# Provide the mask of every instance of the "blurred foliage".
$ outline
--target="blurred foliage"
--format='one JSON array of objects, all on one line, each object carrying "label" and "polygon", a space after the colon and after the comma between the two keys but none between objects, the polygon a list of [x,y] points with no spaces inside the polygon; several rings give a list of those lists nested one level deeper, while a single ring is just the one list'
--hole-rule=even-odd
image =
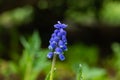
[{"label": "blurred foliage", "polygon": [[114,65],[119,71],[120,69],[120,44],[118,43],[114,43],[112,46],[112,47],[114,54],[115,59],[114,57],[115,60],[114,63],[116,65]]},{"label": "blurred foliage", "polygon": [[76,80],[109,80],[109,78],[107,74],[107,72],[105,68],[101,68],[97,66],[92,67],[85,63],[81,63],[83,64],[79,64],[79,67],[77,63],[76,66],[74,63],[73,70],[75,71],[76,75]]},{"label": "blurred foliage", "polygon": [[[49,14],[47,15],[52,16],[48,13],[51,11],[51,15],[53,11],[54,16],[51,17],[53,17],[57,16],[61,17],[61,13],[63,13],[64,19],[61,20],[69,20],[73,22],[74,23],[85,25],[94,25],[96,22],[101,24],[101,22],[110,26],[120,25],[119,20],[120,22],[120,1],[118,0],[66,0],[55,0],[51,1],[47,0],[38,0],[38,3],[35,5],[25,5],[21,7],[17,7],[13,9],[6,11],[2,12],[0,15],[0,34],[4,32],[7,33],[1,28],[4,27],[15,27],[11,29],[8,29],[8,33],[6,34],[10,34],[11,41],[10,42],[10,46],[12,46],[11,50],[6,49],[5,45],[0,41],[0,52],[3,52],[3,50],[8,50],[9,54],[13,57],[15,58],[19,58],[18,60],[19,62],[17,63],[11,60],[11,61],[0,60],[0,74],[4,75],[4,77],[8,80],[10,76],[9,75],[13,74],[20,75],[18,76],[24,79],[22,80],[35,80],[38,76],[41,71],[45,69],[46,73],[48,71],[49,63],[46,59],[46,55],[48,51],[46,50],[41,49],[41,41],[39,37],[38,32],[35,32],[30,38],[26,39],[23,37],[21,37],[21,42],[24,48],[23,53],[21,57],[17,57],[16,49],[18,48],[18,36],[19,34],[16,27],[13,26],[17,26],[28,23],[34,19],[33,17],[38,17],[39,19],[39,15],[41,16],[41,14],[34,16],[34,12],[42,13],[47,12],[44,14]],[[63,62],[59,62],[58,60],[57,67],[59,67],[55,70],[59,73],[57,73],[55,79],[58,80],[62,80],[64,76],[65,77],[69,77],[69,80],[71,79],[75,79],[76,76],[82,76],[83,79],[88,80],[120,80],[120,44],[116,43],[112,45],[113,54],[112,58],[109,59],[105,61],[106,60],[99,60],[99,50],[97,46],[95,45],[88,46],[84,44],[80,43],[77,44],[73,44],[71,47],[69,44],[69,49],[66,53],[65,51],[66,60]],[[98,61],[104,61],[105,65],[103,67],[109,66],[107,68],[97,67],[100,65]],[[82,67],[75,67],[73,68],[74,65],[79,65],[77,64],[82,64]],[[41,18],[44,18],[48,20],[48,16],[44,16]],[[2,4],[3,0],[0,0],[0,4]],[[94,3],[99,3],[99,6],[96,4]],[[97,7],[100,7],[99,10]],[[0,53],[1,56],[3,54],[1,53]],[[109,78],[107,77],[110,76]],[[59,79],[57,78],[60,77]]]},{"label": "blurred foliage", "polygon": [[90,10],[82,13],[83,12],[71,10],[68,10],[66,13],[66,18],[67,16],[68,20],[72,20],[77,23],[80,23],[84,25],[86,22],[86,25],[90,25],[94,23],[95,21],[95,13],[94,15],[93,11]]},{"label": "blurred foliage", "polygon": [[[98,49],[95,45],[89,46],[88,46],[84,44],[78,43],[80,44],[76,44],[71,46],[70,45],[68,49],[70,49],[65,53],[66,59],[67,60],[63,63],[64,62],[57,62],[56,65],[57,63],[56,68],[57,66],[56,72],[57,70],[56,74],[56,78],[57,76],[56,80],[63,80],[65,78],[71,80],[109,80],[109,78],[108,78],[106,69],[101,67],[98,67],[97,62],[98,64]],[[80,64],[83,66],[78,66],[78,64]],[[61,74],[61,78],[57,78],[60,76]],[[63,75],[68,74],[65,76]],[[75,77],[76,75],[76,79]]]},{"label": "blurred foliage", "polygon": [[[65,17],[64,18],[64,19],[71,20],[76,23],[86,25],[93,25],[95,23],[100,21],[101,22],[108,24],[112,24],[113,26],[115,25],[119,25],[120,15],[119,17],[120,11],[120,1],[118,0],[103,0],[99,1],[93,0],[65,0],[67,1],[61,0],[55,0],[51,2],[52,1],[46,0],[38,0],[38,3],[36,5],[40,10],[44,10],[48,9],[53,10],[58,13],[58,12],[63,11],[63,5],[65,8],[63,13]],[[32,14],[34,10],[35,9],[31,6],[29,6],[25,5],[25,6],[20,8],[16,8],[10,11],[3,12],[0,16],[0,25],[5,25],[22,24],[25,22],[26,24],[27,20],[29,22],[32,18],[33,15]],[[99,19],[97,18],[100,17]]]},{"label": "blurred foliage", "polygon": [[30,6],[25,6],[23,7],[14,9],[9,11],[3,12],[0,16],[0,25],[3,26],[8,27],[12,27],[16,25],[16,26],[21,24],[26,23],[32,20],[32,18],[33,8]]},{"label": "blurred foliage", "polygon": [[[98,59],[99,55],[98,56],[99,48],[98,50],[97,46],[93,45],[91,46],[87,46],[84,44],[76,44],[76,45],[69,47],[69,49],[66,54],[69,67],[70,67],[70,65],[73,70],[74,71],[75,71],[77,77],[80,77],[77,75],[81,75],[83,76],[79,76],[83,78],[78,80],[107,80],[107,79],[109,80],[107,74],[107,70],[106,72],[105,68],[99,68],[97,64],[98,63]],[[78,64],[81,63],[82,67],[78,67]],[[81,71],[82,68],[82,73]]]},{"label": "blurred foliage", "polygon": [[48,8],[48,4],[47,0],[39,0],[38,5],[39,8],[42,9],[47,9]]},{"label": "blurred foliage", "polygon": [[80,64],[78,63],[83,62],[84,64],[84,62],[90,65],[93,65],[97,64],[99,55],[98,56],[99,48],[98,50],[97,46],[92,45],[94,46],[88,46],[84,44],[80,43],[79,44],[75,44],[75,45],[69,47],[69,49],[66,53],[67,59],[70,64]]},{"label": "blurred foliage", "polygon": [[120,2],[118,1],[108,1],[103,4],[103,9],[101,11],[101,18],[103,22],[108,24],[115,25],[120,25],[120,14],[119,16],[120,12]]},{"label": "blurred foliage", "polygon": [[[97,21],[99,21],[105,24],[110,24],[111,26],[118,25],[120,24],[119,22],[120,20],[120,1],[118,0],[104,0],[100,1],[90,0],[85,1],[87,0],[79,0],[75,1],[77,0],[73,1],[75,0],[71,1],[69,0],[67,1],[68,5],[68,9],[67,9],[65,14],[67,19],[70,20],[71,20],[76,23],[86,25],[92,25],[97,22],[100,23]],[[97,11],[94,9],[98,7],[101,9],[97,9]],[[99,17],[97,20],[97,16]]]},{"label": "blurred foliage", "polygon": [[110,80],[110,78],[108,76],[107,70],[104,68],[96,66],[92,67],[94,66],[89,66],[88,64],[84,63],[80,64],[83,66],[79,66],[79,64],[72,64],[70,65],[66,63],[68,62],[63,62],[65,63],[57,63],[57,68],[55,74],[56,74],[55,78],[56,76],[55,80],[62,80],[66,79],[71,80]]},{"label": "blurred foliage", "polygon": [[77,69],[76,80],[83,80],[82,73],[82,65],[80,63],[79,66]]},{"label": "blurred foliage", "polygon": [[48,0],[39,0],[38,4],[36,5],[40,8],[38,9],[54,9],[56,7],[61,7],[62,6],[64,2],[67,2],[63,0],[53,0],[52,2]]},{"label": "blurred foliage", "polygon": [[68,8],[66,12],[66,17],[68,20],[72,20],[73,22],[80,23],[86,25],[86,24],[89,25],[94,23],[95,21],[95,14],[94,9],[92,5],[93,5],[93,1],[95,0],[86,0],[88,1],[82,0],[76,0],[78,1],[70,0],[72,1],[68,0],[67,2],[68,4]]},{"label": "blurred foliage", "polygon": [[49,71],[45,78],[45,80],[49,80],[50,78],[50,73]]},{"label": "blurred foliage", "polygon": [[67,0],[68,6],[72,9],[83,9],[81,8],[85,9],[85,7],[89,7],[90,9],[89,5],[90,6],[93,4],[94,0],[86,0],[88,1],[82,0],[75,0],[77,1],[73,0]]},{"label": "blurred foliage", "polygon": [[10,75],[18,73],[17,72],[17,68],[15,64],[16,63],[14,63],[11,61],[8,62],[3,60],[0,60],[0,74],[4,75],[5,79],[7,80],[11,80],[10,77]]},{"label": "blurred foliage", "polygon": [[[28,41],[24,40],[26,39],[22,37],[21,40],[22,43],[24,47],[23,53],[20,59],[19,58],[19,63],[16,63],[12,61],[7,63],[7,66],[1,63],[4,66],[2,67],[1,68],[1,73],[6,76],[7,75],[13,74],[14,73],[20,75],[21,79],[22,80],[36,80],[41,71],[50,63],[47,62],[46,55],[48,51],[40,49],[41,42],[39,37],[38,32],[34,32],[32,36],[32,37],[29,38]],[[2,60],[1,62],[3,62]]]},{"label": "blurred foliage", "polygon": [[118,43],[114,43],[113,42],[112,47],[114,53],[114,57],[112,58],[111,65],[115,70],[116,71],[115,76],[115,80],[119,80],[120,78],[120,44]]},{"label": "blurred foliage", "polygon": [[39,37],[38,32],[34,32],[34,33],[31,38],[30,38],[28,42],[23,38],[21,38],[22,43],[25,49],[23,52],[23,55],[21,59],[20,60],[19,67],[21,68],[19,68],[21,72],[23,80],[34,80],[38,77],[38,73],[39,74],[42,69],[43,71],[43,67],[44,69],[47,64],[48,66],[48,63],[46,61],[46,55],[47,51],[44,51],[40,50],[41,41],[40,41]]},{"label": "blurred foliage", "polygon": [[105,69],[94,67],[91,68],[87,65],[83,65],[83,69],[82,67],[83,71],[83,76],[85,79],[86,80],[107,80],[107,77]]}]

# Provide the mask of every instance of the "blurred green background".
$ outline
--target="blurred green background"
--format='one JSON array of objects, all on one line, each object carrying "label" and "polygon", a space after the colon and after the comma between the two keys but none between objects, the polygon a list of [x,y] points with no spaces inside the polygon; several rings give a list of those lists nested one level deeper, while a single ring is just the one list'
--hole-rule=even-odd
[{"label": "blurred green background", "polygon": [[68,25],[67,30],[66,28],[67,33],[68,45],[68,50],[65,54],[66,60],[62,62],[57,59],[55,80],[76,80],[76,76],[80,74],[79,70],[79,65],[82,64],[82,74],[83,80],[120,80],[120,23],[120,0],[0,0],[0,80],[44,80],[50,69],[51,64],[51,60],[47,59],[46,55],[49,51],[47,48],[49,44],[49,41],[51,34],[54,30],[53,25],[57,23],[58,20]]}]

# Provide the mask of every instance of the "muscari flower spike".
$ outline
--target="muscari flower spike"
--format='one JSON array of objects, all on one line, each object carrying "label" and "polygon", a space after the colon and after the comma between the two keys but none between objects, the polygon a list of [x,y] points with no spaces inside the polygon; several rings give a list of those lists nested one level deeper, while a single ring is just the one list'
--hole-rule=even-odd
[{"label": "muscari flower spike", "polygon": [[54,26],[54,28],[57,28],[53,31],[55,32],[51,35],[51,37],[49,41],[50,45],[48,47],[50,51],[47,55],[47,57],[51,59],[55,53],[56,54],[57,54],[59,58],[61,61],[65,60],[65,57],[63,53],[65,51],[67,51],[67,45],[66,32],[64,29],[65,28],[68,26],[66,24],[62,24],[59,20],[57,25],[56,23]]}]

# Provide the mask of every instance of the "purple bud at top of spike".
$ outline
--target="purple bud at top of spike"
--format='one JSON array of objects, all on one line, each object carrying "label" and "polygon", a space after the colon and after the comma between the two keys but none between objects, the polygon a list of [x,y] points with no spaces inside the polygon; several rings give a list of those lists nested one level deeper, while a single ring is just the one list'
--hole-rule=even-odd
[{"label": "purple bud at top of spike", "polygon": [[60,20],[59,22],[58,20],[58,24],[61,24]]},{"label": "purple bud at top of spike", "polygon": [[59,20],[57,25],[56,23],[54,26],[54,27],[59,29],[62,28],[66,28],[68,26],[65,24],[61,24]]}]

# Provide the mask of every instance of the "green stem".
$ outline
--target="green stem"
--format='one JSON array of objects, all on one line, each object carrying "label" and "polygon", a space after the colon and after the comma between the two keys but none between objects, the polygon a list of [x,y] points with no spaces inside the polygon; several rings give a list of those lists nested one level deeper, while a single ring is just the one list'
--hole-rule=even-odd
[{"label": "green stem", "polygon": [[75,80],[82,80],[82,66],[83,65],[79,64],[79,68],[77,74],[77,79]]},{"label": "green stem", "polygon": [[32,68],[33,60],[30,55],[29,58],[27,62],[25,71],[23,80],[31,80],[31,77],[32,73],[31,75]]},{"label": "green stem", "polygon": [[54,77],[53,72],[54,74],[54,69],[55,65],[56,57],[57,54],[54,54],[53,57],[51,69],[50,74],[50,80],[53,80],[53,75]]},{"label": "green stem", "polygon": [[26,69],[25,76],[24,74],[24,79],[22,80],[30,80],[31,69],[31,65],[32,64],[28,63]]}]

